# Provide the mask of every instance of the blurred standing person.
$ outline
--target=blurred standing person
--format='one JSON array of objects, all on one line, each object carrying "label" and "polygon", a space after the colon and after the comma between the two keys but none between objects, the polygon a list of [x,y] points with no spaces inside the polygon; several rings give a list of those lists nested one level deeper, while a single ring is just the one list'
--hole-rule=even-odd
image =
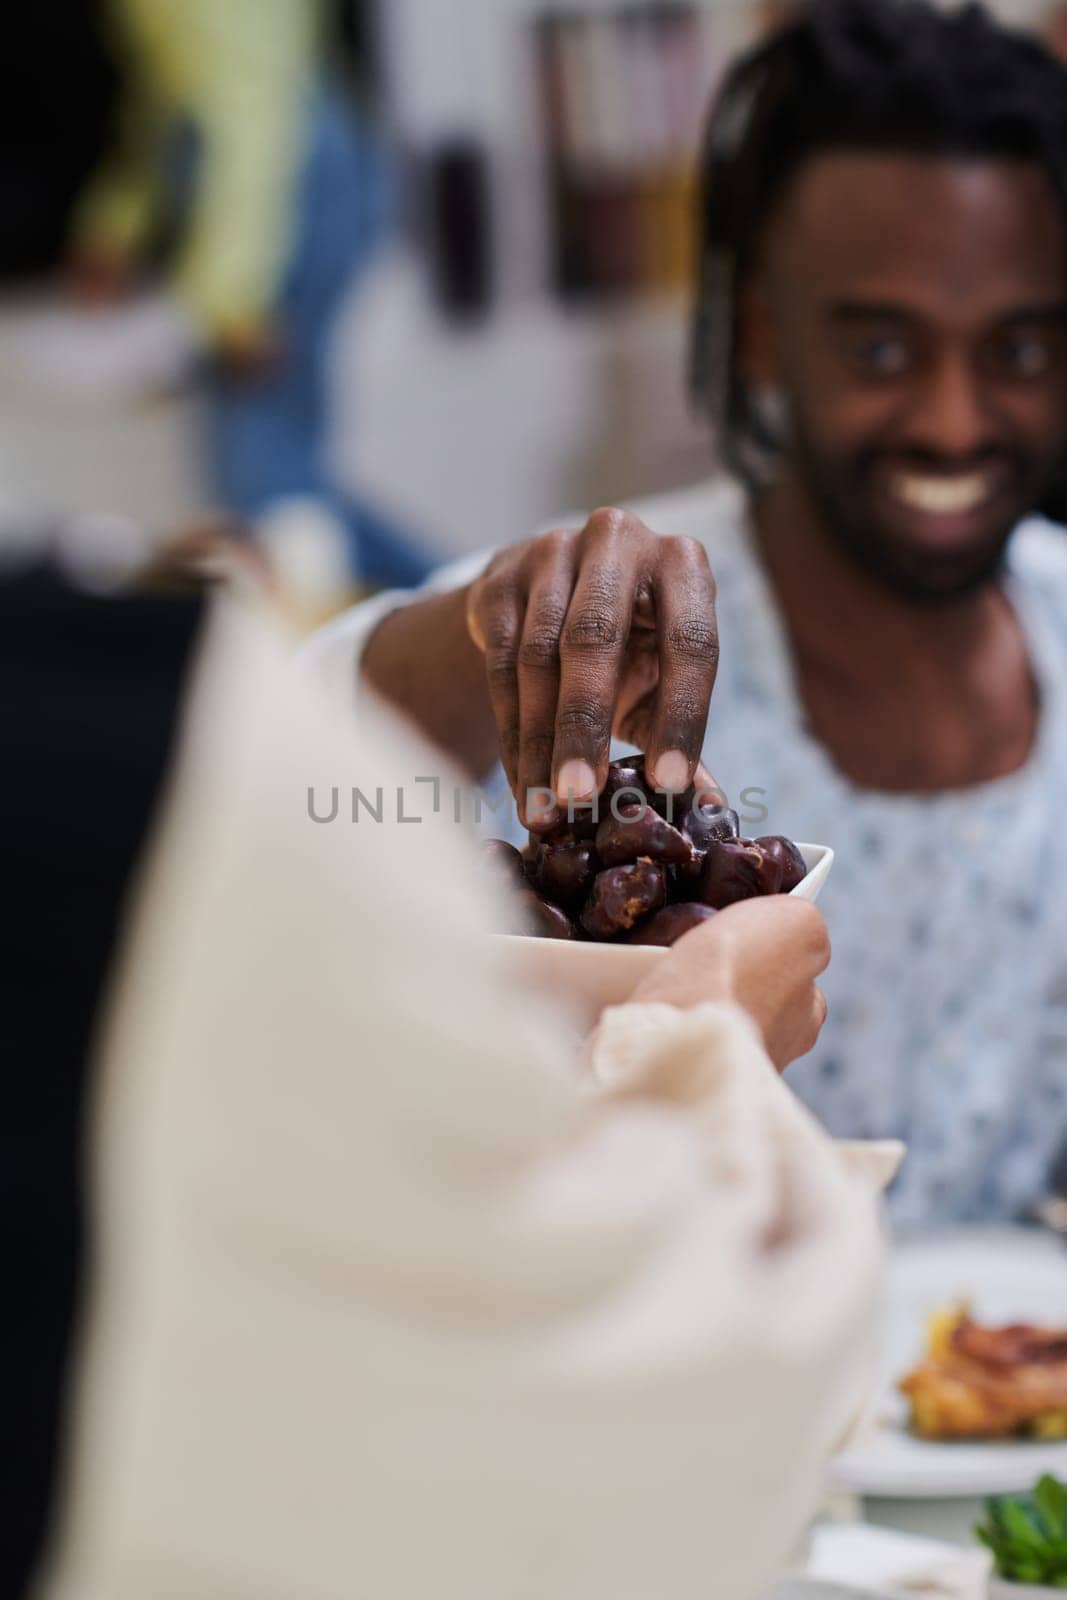
[{"label": "blurred standing person", "polygon": [[326,8],[320,0],[111,0],[116,43],[126,81],[111,151],[87,188],[73,232],[70,264],[75,287],[88,304],[110,304],[126,293],[170,226],[178,236],[168,256],[167,283],[178,314],[172,321],[171,360],[181,365],[198,350],[209,353],[211,466],[218,497],[228,511],[281,539],[311,525],[329,528],[355,574],[371,582],[411,582],[426,574],[427,562],[402,532],[336,482],[326,458],[330,354],[342,302],[386,233],[390,181],[387,158],[379,138],[328,64]]}]

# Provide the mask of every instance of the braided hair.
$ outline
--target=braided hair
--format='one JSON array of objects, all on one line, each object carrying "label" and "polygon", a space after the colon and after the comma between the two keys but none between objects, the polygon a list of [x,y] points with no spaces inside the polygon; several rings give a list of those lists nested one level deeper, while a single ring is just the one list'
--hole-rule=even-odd
[{"label": "braided hair", "polygon": [[814,155],[830,151],[888,152],[933,157],[1033,160],[1042,166],[1067,211],[1067,69],[1034,38],[999,26],[978,3],[948,14],[921,0],[812,0],[791,22],[732,66],[713,108],[704,149],[701,180],[701,250],[691,358],[693,403],[712,419],[723,463],[751,485],[777,450],[773,433],[741,380],[737,365],[738,303],[769,218],[801,166]]}]

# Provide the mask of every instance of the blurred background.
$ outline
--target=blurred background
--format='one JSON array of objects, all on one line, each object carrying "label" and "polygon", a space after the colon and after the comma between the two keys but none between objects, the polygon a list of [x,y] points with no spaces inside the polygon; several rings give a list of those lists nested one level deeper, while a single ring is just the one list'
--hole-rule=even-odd
[{"label": "blurred background", "polygon": [[[782,5],[730,0],[277,0],[269,6],[169,0],[53,0],[44,8],[14,8],[6,23],[14,80],[0,116],[5,226],[0,244],[0,517],[4,527],[92,512],[97,541],[116,549],[210,525],[222,513],[252,527],[330,603],[359,588],[413,580],[443,557],[526,535],[561,511],[663,490],[702,475],[710,458],[704,426],[689,415],[683,377],[693,262],[693,171],[706,105],[727,60],[783,15]],[[1002,0],[998,13],[1053,38],[1067,36],[1067,11],[1040,0]]]}]

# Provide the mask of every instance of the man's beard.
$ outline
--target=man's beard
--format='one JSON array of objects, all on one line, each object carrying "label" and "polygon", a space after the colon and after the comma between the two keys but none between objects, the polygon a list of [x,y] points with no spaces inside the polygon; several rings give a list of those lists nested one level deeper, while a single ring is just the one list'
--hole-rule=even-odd
[{"label": "man's beard", "polygon": [[[831,544],[855,568],[908,603],[930,607],[949,606],[996,583],[1004,569],[1007,545],[1015,523],[998,530],[979,547],[945,554],[910,546],[884,529],[876,515],[862,516],[850,503],[851,495],[841,486],[841,472],[828,469],[825,455],[812,445],[803,428],[794,417],[789,446],[790,463],[811,500]],[[848,470],[857,486],[864,483],[869,462],[860,457]],[[862,490],[856,489],[854,499],[862,500]]]}]

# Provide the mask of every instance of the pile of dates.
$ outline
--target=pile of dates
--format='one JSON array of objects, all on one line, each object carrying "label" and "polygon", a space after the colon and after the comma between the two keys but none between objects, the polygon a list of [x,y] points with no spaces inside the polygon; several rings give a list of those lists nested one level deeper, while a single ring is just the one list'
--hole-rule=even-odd
[{"label": "pile of dates", "polygon": [[704,803],[693,789],[677,795],[657,790],[646,780],[643,756],[613,762],[596,807],[571,808],[572,815],[546,832],[532,834],[524,851],[497,839],[483,845],[487,866],[506,877],[518,897],[513,931],[545,937],[667,946],[726,906],[747,898],[790,892],[806,874],[805,862],[794,843],[781,836],[742,839],[736,812]]}]

